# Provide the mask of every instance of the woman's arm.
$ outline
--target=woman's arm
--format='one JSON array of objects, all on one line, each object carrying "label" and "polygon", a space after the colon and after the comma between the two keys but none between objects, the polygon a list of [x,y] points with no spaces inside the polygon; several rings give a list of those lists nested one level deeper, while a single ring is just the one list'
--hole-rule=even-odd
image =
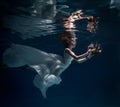
[{"label": "woman's arm", "polygon": [[99,44],[93,45],[95,44],[90,44],[88,47],[88,49],[86,53],[80,55],[76,55],[71,49],[67,48],[64,50],[68,52],[67,53],[75,59],[75,60],[84,61],[91,58],[92,56],[96,54],[101,53],[100,45]]},{"label": "woman's arm", "polygon": [[82,59],[83,58],[88,59],[88,57],[90,54],[91,53],[87,51],[86,53],[80,55],[76,55],[71,49],[67,48],[64,50],[68,52],[67,53],[71,56],[76,60]]}]

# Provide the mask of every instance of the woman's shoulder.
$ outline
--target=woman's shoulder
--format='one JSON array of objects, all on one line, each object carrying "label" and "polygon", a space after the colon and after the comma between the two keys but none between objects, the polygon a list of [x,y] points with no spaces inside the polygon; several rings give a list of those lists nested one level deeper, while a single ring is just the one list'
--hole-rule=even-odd
[{"label": "woman's shoulder", "polygon": [[65,48],[65,51],[70,51],[70,49],[69,48]]},{"label": "woman's shoulder", "polygon": [[69,48],[65,48],[64,52],[69,54],[71,50]]}]

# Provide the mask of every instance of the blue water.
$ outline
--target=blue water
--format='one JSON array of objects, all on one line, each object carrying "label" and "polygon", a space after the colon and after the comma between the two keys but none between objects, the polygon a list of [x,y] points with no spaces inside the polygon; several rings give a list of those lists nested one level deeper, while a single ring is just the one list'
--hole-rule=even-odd
[{"label": "blue water", "polygon": [[[120,36],[119,38],[120,32],[119,28],[120,22],[119,17],[117,14],[118,10],[100,9],[96,10],[97,6],[95,3],[93,6],[96,5],[94,12],[90,10],[92,6],[87,0],[85,3],[81,1],[72,3],[74,0],[58,3],[64,5],[68,4],[70,7],[64,10],[67,14],[59,13],[58,15],[62,17],[77,9],[79,9],[78,3],[81,3],[81,8],[86,9],[86,13],[94,15],[101,17],[100,18],[98,29],[96,34],[92,34],[88,32],[83,29],[85,22],[76,22],[77,27],[80,32],[76,32],[77,40],[77,45],[73,52],[78,54],[86,51],[86,47],[92,42],[96,42],[100,43],[103,51],[101,54],[95,56],[91,59],[81,64],[79,64],[73,61],[69,68],[64,71],[61,76],[62,82],[58,85],[51,87],[47,92],[47,99],[43,98],[40,92],[33,84],[33,80],[36,73],[34,70],[28,67],[12,68],[5,67],[2,63],[2,55],[5,50],[9,47],[11,43],[15,43],[20,44],[31,46],[50,53],[55,53],[61,55],[63,55],[64,48],[61,42],[59,41],[58,36],[64,32],[64,30],[61,25],[61,17],[53,18],[53,22],[48,22],[47,24],[45,20],[39,19],[40,16],[31,16],[28,12],[17,10],[16,7],[20,5],[24,7],[24,5],[29,7],[32,2],[27,1],[21,2],[15,2],[15,0],[11,0],[11,2],[6,1],[1,8],[2,9],[1,14],[2,25],[0,31],[0,59],[1,63],[0,72],[0,91],[1,107],[67,107],[65,106],[72,107],[120,107],[120,72],[119,68],[120,62]],[[15,6],[9,11],[3,7],[8,5],[10,3]],[[87,5],[89,7],[87,10]],[[32,19],[32,23],[30,23]]]}]

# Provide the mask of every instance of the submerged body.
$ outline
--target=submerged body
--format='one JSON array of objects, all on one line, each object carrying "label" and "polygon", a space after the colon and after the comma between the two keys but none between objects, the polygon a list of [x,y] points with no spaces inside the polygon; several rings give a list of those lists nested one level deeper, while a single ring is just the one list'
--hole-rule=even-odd
[{"label": "submerged body", "polygon": [[47,53],[43,51],[39,50],[35,48],[23,45],[12,44],[11,47],[10,47],[4,52],[3,56],[3,60],[4,64],[5,64],[9,67],[21,67],[26,65],[34,69],[37,73],[37,75],[35,77],[33,82],[36,87],[39,88],[44,98],[46,98],[46,93],[47,89],[53,85],[58,84],[62,81],[60,77],[60,75],[65,69],[69,67],[69,66],[73,60],[74,59],[79,63],[83,62],[87,60],[86,57],[89,58],[92,56],[91,53],[87,53],[77,56],[68,48],[66,48],[64,52],[64,56],[62,57],[58,55],[50,53]]}]

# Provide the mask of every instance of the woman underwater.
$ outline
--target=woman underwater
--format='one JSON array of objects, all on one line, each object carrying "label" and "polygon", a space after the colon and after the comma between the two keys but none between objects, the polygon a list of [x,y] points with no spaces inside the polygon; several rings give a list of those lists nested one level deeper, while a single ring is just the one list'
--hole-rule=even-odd
[{"label": "woman underwater", "polygon": [[100,47],[99,45],[90,44],[88,47],[88,48],[87,52],[81,55],[76,55],[72,50],[76,45],[76,36],[73,30],[70,31],[65,31],[65,33],[60,36],[60,39],[61,41],[64,45],[65,46],[64,55],[63,57],[55,54],[43,52],[43,51],[36,49],[32,47],[21,45],[16,44],[12,44],[11,47],[6,50],[3,55],[3,60],[5,64],[9,67],[20,67],[26,65],[34,69],[37,73],[35,77],[33,82],[36,87],[40,90],[44,98],[46,98],[46,95],[47,89],[53,85],[58,84],[62,81],[61,80],[60,76],[63,71],[67,68],[68,68],[72,61],[75,60],[79,63],[86,61],[86,60],[91,58],[94,55],[101,52]]}]

